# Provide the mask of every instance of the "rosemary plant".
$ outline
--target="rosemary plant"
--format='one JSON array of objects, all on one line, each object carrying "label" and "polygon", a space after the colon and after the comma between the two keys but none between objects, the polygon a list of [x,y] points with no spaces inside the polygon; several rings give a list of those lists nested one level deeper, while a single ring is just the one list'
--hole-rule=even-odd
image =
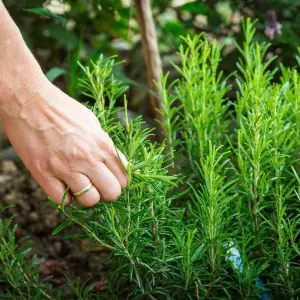
[{"label": "rosemary plant", "polygon": [[[210,42],[203,36],[185,38],[179,50],[183,63],[175,68],[181,76],[179,80],[169,83],[168,74],[162,76],[158,85],[164,105],[161,113],[164,120],[163,125],[167,134],[165,146],[149,142],[150,129],[142,129],[142,119],[130,120],[127,115],[127,101],[124,97],[125,119],[122,123],[116,117],[115,102],[127,88],[111,74],[116,63],[113,58],[106,59],[102,57],[88,66],[81,66],[84,76],[81,81],[84,93],[95,101],[92,109],[98,117],[104,129],[110,133],[117,147],[126,155],[129,162],[128,172],[129,184],[116,203],[102,203],[90,208],[52,204],[66,216],[67,220],[53,231],[55,235],[71,223],[76,223],[82,230],[81,234],[67,235],[66,238],[76,237],[82,239],[87,247],[104,247],[110,249],[113,263],[108,274],[109,292],[94,294],[79,284],[70,284],[71,289],[78,299],[276,299],[297,299],[300,295],[300,216],[299,212],[300,196],[299,156],[300,136],[300,78],[298,69],[281,66],[281,82],[274,83],[273,75],[280,70],[270,70],[274,58],[267,60],[266,55],[269,46],[254,42],[255,27],[248,19],[243,24],[245,40],[242,46],[236,45],[242,55],[235,75],[238,88],[236,101],[232,103],[225,97],[230,88],[218,67],[221,57],[221,50],[216,41]],[[48,287],[34,280],[28,283],[27,274],[29,269],[24,269],[24,253],[16,249],[12,231],[7,240],[2,233],[3,241],[9,241],[10,252],[3,253],[6,242],[0,247],[0,273],[11,286],[9,293],[26,293],[26,284],[42,299],[47,297]],[[19,267],[7,261],[7,253],[21,253],[16,260]],[[178,176],[169,176],[169,169],[176,172]],[[7,226],[2,226],[2,232],[7,231]]]},{"label": "rosemary plant", "polygon": [[0,284],[8,284],[8,288],[5,293],[0,293],[0,298],[4,297],[12,299],[55,299],[52,295],[52,290],[50,285],[44,282],[39,279],[39,272],[34,262],[34,258],[29,262],[25,261],[25,257],[30,250],[28,241],[22,240],[16,242],[15,234],[17,226],[10,228],[13,219],[11,218],[4,223],[0,218],[0,237],[1,241],[0,246]]}]

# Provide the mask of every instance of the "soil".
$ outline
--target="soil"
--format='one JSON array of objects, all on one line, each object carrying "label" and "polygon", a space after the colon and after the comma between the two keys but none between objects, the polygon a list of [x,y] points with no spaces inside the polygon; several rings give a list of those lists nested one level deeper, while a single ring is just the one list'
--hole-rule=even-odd
[{"label": "soil", "polygon": [[[14,222],[19,225],[16,233],[17,238],[28,237],[32,240],[32,249],[27,258],[29,259],[36,254],[36,261],[40,268],[42,277],[52,276],[51,280],[54,286],[59,287],[67,282],[65,275],[76,280],[79,276],[83,282],[90,278],[89,283],[97,283],[98,290],[105,290],[105,273],[109,268],[108,254],[104,252],[89,252],[85,250],[80,240],[63,239],[63,232],[52,237],[52,232],[58,225],[64,221],[64,216],[59,213],[47,200],[46,196],[38,184],[22,164],[11,161],[2,161],[0,164],[0,210],[10,205],[14,205],[14,207],[7,209],[0,217],[4,220],[11,216],[14,216]],[[68,229],[73,233],[81,231],[75,227]]]}]

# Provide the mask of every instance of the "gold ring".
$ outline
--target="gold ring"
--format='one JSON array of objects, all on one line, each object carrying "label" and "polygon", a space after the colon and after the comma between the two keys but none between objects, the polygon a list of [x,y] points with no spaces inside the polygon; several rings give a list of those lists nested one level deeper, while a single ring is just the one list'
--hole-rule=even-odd
[{"label": "gold ring", "polygon": [[73,193],[73,196],[78,197],[83,195],[89,191],[93,186],[94,185],[90,182],[86,187],[81,190],[77,192]]}]

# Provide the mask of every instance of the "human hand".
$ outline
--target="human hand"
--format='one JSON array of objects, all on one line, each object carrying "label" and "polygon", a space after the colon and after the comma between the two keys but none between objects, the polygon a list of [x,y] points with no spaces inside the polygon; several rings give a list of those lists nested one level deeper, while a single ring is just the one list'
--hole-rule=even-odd
[{"label": "human hand", "polygon": [[[78,102],[68,96],[49,82],[45,81],[28,96],[22,95],[22,101],[19,105],[19,112],[11,115],[7,112],[2,118],[6,132],[15,150],[24,163],[49,197],[60,204],[64,192],[68,185],[73,193],[77,192],[85,188],[91,182],[94,186],[83,195],[76,198],[79,204],[85,206],[93,206],[100,200],[113,201],[121,195],[121,189],[127,185],[127,174],[119,160],[119,156],[127,168],[127,160],[121,152],[117,153],[112,141],[102,129],[97,119],[92,112]],[[72,194],[68,193],[66,202],[70,202]]]}]

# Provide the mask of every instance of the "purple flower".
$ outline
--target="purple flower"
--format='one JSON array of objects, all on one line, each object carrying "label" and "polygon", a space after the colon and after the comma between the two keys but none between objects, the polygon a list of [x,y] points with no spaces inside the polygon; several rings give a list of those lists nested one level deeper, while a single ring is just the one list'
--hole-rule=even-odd
[{"label": "purple flower", "polygon": [[268,10],[268,25],[265,30],[265,35],[271,39],[273,39],[277,34],[279,35],[281,34],[281,30],[282,26],[277,20],[277,16],[275,11],[274,10],[270,10],[269,12]]},{"label": "purple flower", "polygon": [[272,26],[268,25],[265,30],[265,32],[266,36],[267,36],[271,39],[273,39],[277,33],[279,36],[281,33],[281,27],[282,27],[280,23],[278,22],[274,22],[276,23]]}]

